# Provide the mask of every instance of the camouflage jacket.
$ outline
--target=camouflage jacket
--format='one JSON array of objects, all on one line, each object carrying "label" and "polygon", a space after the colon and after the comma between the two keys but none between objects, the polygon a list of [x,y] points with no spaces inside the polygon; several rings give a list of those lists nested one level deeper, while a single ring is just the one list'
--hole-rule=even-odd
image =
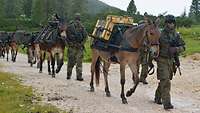
[{"label": "camouflage jacket", "polygon": [[174,30],[175,31],[171,31],[166,28],[161,32],[160,43],[160,52],[159,56],[161,57],[168,58],[172,58],[173,55],[170,54],[169,49],[171,47],[175,47],[177,48],[177,52],[178,54],[184,51],[185,49],[185,43],[182,39],[179,33],[178,33]]},{"label": "camouflage jacket", "polygon": [[83,46],[86,41],[87,37],[87,32],[86,30],[80,21],[72,21],[68,27],[69,32],[69,36],[68,45],[71,46]]}]

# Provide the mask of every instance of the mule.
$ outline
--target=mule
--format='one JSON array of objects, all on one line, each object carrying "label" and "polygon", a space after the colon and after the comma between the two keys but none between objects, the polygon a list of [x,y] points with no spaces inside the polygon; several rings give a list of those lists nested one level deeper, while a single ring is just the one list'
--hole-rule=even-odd
[{"label": "mule", "polygon": [[[51,33],[44,34],[44,36],[39,36],[45,38],[48,40],[42,39],[41,41],[41,38],[39,42],[36,46],[36,50],[39,58],[40,58],[39,65],[39,72],[41,73],[42,71],[43,63],[45,59],[45,55],[47,54],[48,70],[49,75],[52,75],[53,79],[55,77],[55,73],[59,73],[64,63],[64,55],[65,43],[64,39],[66,39],[67,35],[67,29],[66,25],[64,21],[61,21],[58,25],[58,27],[50,32]],[[55,71],[55,61],[57,61],[57,68]],[[51,62],[51,67],[50,65]]]},{"label": "mule", "polygon": [[36,38],[38,33],[36,32],[32,32],[34,33],[27,33],[26,32],[25,37],[27,41],[24,41],[23,43],[24,47],[22,48],[25,48],[26,46],[27,50],[28,62],[32,68],[33,64],[37,64],[36,63],[39,58],[37,58],[36,50],[36,46],[35,42],[34,42]]},{"label": "mule", "polygon": [[[114,54],[115,58],[116,56],[117,62],[120,66],[121,96],[122,101],[123,105],[128,103],[124,93],[125,77],[125,68],[127,64],[131,70],[132,74],[132,79],[134,82],[134,86],[127,91],[126,96],[129,97],[134,93],[139,83],[138,67],[139,55],[140,54],[138,50],[141,48],[145,38],[146,37],[150,44],[152,53],[155,57],[157,57],[159,53],[159,42],[160,32],[158,27],[159,23],[159,19],[158,19],[154,22],[153,22],[149,20],[142,24],[137,27],[132,27],[126,30],[124,34],[121,34],[122,40],[120,44],[120,48],[119,50],[114,52],[104,51],[100,49],[93,47],[92,48],[92,55],[91,74],[90,91],[93,92],[94,90],[94,82],[93,84],[95,74],[96,84],[99,85],[100,73],[100,61],[103,61],[103,71],[105,84],[105,88],[106,96],[111,96],[109,88],[108,79],[108,74],[109,68],[111,63],[113,63],[110,59]],[[94,43],[96,39],[95,38]]]},{"label": "mule", "polygon": [[11,60],[12,62],[16,62],[17,52],[18,54],[18,48],[17,41],[15,39],[15,33],[14,32],[10,32],[9,34],[8,32],[8,39],[6,40],[5,47],[6,52],[7,56],[7,61],[9,61],[9,50],[11,53]]}]

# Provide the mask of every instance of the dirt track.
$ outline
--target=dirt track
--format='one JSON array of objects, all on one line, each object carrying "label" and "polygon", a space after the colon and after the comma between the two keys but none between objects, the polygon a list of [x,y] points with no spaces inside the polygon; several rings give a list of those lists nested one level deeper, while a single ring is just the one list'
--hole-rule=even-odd
[{"label": "dirt track", "polygon": [[[106,97],[104,90],[103,75],[101,78],[100,86],[96,88],[94,93],[89,92],[90,68],[90,64],[84,64],[83,74],[85,81],[83,82],[79,82],[75,80],[75,72],[71,80],[66,80],[66,63],[65,65],[55,79],[51,78],[47,73],[46,64],[45,65],[44,73],[40,74],[35,66],[31,68],[27,63],[27,56],[19,54],[16,63],[8,62],[4,59],[0,59],[0,63],[4,65],[4,67],[0,69],[6,72],[14,73],[19,75],[25,85],[32,86],[38,94],[39,93],[43,98],[42,102],[49,103],[55,105],[59,108],[63,109],[67,111],[71,111],[74,113],[200,113],[200,61],[193,61],[188,58],[182,59],[182,71],[183,75],[181,77],[177,74],[174,78],[172,82],[172,102],[175,107],[175,109],[169,111],[165,111],[162,106],[153,103],[154,93],[157,85],[156,74],[148,77],[149,84],[147,85],[140,84],[137,89],[135,93],[127,100],[129,104],[125,105],[121,104],[120,92],[119,65],[112,65],[109,74],[109,81],[111,93],[112,97]],[[126,90],[132,86],[131,74],[129,69],[127,69],[126,75]]]}]

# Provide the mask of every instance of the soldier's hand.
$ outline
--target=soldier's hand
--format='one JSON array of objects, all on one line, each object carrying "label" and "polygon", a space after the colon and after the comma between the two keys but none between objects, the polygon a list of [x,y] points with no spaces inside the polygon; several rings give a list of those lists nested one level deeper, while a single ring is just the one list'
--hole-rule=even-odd
[{"label": "soldier's hand", "polygon": [[177,53],[177,47],[169,47],[169,52],[171,55],[175,55],[173,54]]}]

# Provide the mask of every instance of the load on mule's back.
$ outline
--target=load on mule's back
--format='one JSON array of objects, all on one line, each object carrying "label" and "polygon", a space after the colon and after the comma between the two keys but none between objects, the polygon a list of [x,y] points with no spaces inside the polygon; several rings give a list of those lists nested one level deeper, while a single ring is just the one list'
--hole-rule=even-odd
[{"label": "load on mule's back", "polygon": [[[141,48],[145,38],[149,41],[150,47],[152,50],[154,57],[157,57],[159,53],[159,44],[160,32],[158,27],[159,23],[159,19],[158,19],[154,22],[150,20],[145,21],[145,23],[138,26],[130,25],[127,28],[125,27],[123,32],[123,25],[122,23],[122,27],[118,26],[116,28],[116,33],[119,35],[114,35],[110,38],[120,39],[118,45],[110,43],[110,39],[107,41],[98,38],[94,38],[94,40],[92,46],[92,54],[91,75],[91,80],[90,85],[91,91],[94,91],[94,75],[95,75],[96,82],[98,86],[99,83],[100,71],[100,61],[104,62],[103,63],[103,71],[105,83],[105,91],[107,96],[109,97],[110,95],[109,87],[107,78],[109,69],[111,63],[118,63],[120,66],[120,72],[121,94],[122,103],[127,105],[127,101],[126,97],[128,97],[132,95],[135,91],[139,82],[138,69],[139,51],[137,51]],[[132,79],[134,83],[133,87],[128,90],[125,97],[124,91],[125,91],[124,87],[125,83],[125,68],[127,64],[131,70],[132,74]]]},{"label": "load on mule's back", "polygon": [[[110,52],[112,54],[120,49],[120,44],[123,38],[123,35],[126,30],[131,27],[136,25],[133,25],[133,19],[132,17],[124,16],[119,16],[109,15],[108,17],[107,15],[106,21],[102,20],[98,20],[92,35],[93,38],[94,36],[94,40],[91,46],[92,46],[92,48],[100,49],[101,50]],[[118,62],[116,58],[113,56],[108,60],[110,60],[116,63]]]}]

